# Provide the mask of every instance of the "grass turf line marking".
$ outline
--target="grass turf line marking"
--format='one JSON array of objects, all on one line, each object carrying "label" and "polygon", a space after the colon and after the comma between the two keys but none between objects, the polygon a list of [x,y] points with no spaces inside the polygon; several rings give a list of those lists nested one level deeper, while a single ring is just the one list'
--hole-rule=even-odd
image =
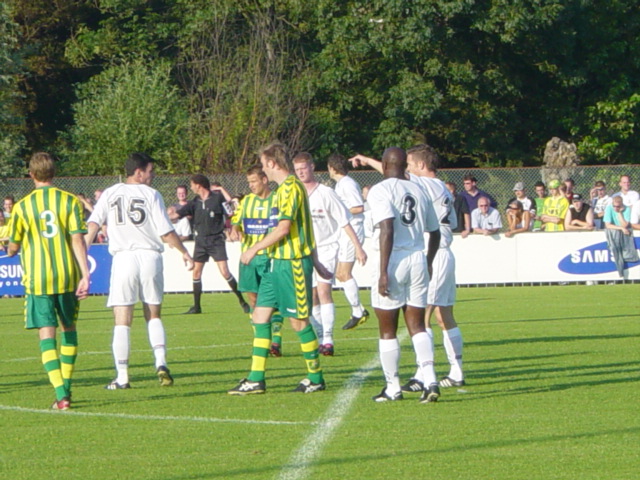
[{"label": "grass turf line marking", "polygon": [[91,412],[83,412],[71,410],[69,411],[57,411],[49,409],[37,409],[20,407],[14,406],[0,405],[0,410],[30,413],[53,414],[59,414],[75,416],[118,418],[132,420],[141,420],[180,421],[206,423],[225,423],[275,425],[307,425],[316,423],[314,422],[307,422],[285,421],[263,420],[231,419],[203,417],[183,416],[138,415],[130,414]]},{"label": "grass turf line marking", "polygon": [[[289,459],[278,476],[278,480],[302,480],[310,474],[310,469],[321,452],[325,444],[330,441],[334,433],[350,410],[364,382],[380,365],[379,358],[377,354],[376,357],[350,377],[338,393],[334,401],[325,412],[322,418],[316,423],[317,427],[309,434],[301,446]],[[406,330],[398,336],[398,340],[401,344],[407,337]]]},{"label": "grass turf line marking", "polygon": [[[218,344],[194,346],[179,346],[166,348],[168,351],[189,350],[205,349],[228,348],[233,348],[247,346],[246,341],[241,343],[229,344]],[[33,357],[26,357],[10,359],[0,359],[0,363],[12,363],[30,361],[40,361],[41,357],[31,356]],[[80,351],[78,356],[89,355],[113,355],[112,351]],[[363,338],[343,339],[340,342],[354,342],[378,340],[378,337],[361,337]],[[147,352],[150,350],[149,349],[134,349],[130,351],[133,353]],[[299,342],[295,341],[287,341],[283,344],[299,345]]]}]

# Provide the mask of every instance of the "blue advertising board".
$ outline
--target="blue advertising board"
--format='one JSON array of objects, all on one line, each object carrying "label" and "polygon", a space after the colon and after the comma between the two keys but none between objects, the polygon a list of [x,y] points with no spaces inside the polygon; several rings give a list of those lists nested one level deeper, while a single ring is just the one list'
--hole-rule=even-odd
[{"label": "blue advertising board", "polygon": [[[108,251],[108,245],[97,244],[91,246],[89,250],[89,264],[91,276],[90,294],[107,294],[109,290],[109,281],[111,269],[112,258]],[[22,269],[19,256],[8,257],[5,252],[0,252],[0,296],[8,295],[11,296],[20,296],[24,295],[24,288],[22,284]]]}]

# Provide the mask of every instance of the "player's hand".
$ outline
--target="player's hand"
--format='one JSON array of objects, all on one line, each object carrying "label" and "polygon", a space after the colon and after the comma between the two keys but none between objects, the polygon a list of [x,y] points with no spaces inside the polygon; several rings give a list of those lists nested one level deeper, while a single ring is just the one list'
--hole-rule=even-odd
[{"label": "player's hand", "polygon": [[188,271],[192,271],[194,268],[194,261],[190,254],[186,251],[183,255],[183,260]]},{"label": "player's hand", "polygon": [[348,160],[352,165],[354,167],[362,166],[367,165],[367,157],[364,156],[360,154],[356,154],[356,155],[352,157]]},{"label": "player's hand", "polygon": [[324,279],[329,280],[333,278],[334,274],[330,271],[322,264],[318,261],[314,266],[318,275]]},{"label": "player's hand", "polygon": [[83,277],[80,281],[77,288],[76,293],[77,299],[82,300],[88,297],[89,293],[89,289],[90,281],[89,277]]},{"label": "player's hand", "polygon": [[388,277],[386,273],[385,274],[381,274],[378,283],[378,291],[380,295],[384,297],[388,297],[390,293],[388,289]]},{"label": "player's hand", "polygon": [[240,257],[240,262],[244,264],[245,265],[249,265],[249,264],[255,256],[256,252],[252,250],[254,249],[248,249],[248,250],[242,253]]},{"label": "player's hand", "polygon": [[365,265],[368,258],[366,253],[363,248],[360,248],[360,249],[356,251],[356,258],[361,265]]}]

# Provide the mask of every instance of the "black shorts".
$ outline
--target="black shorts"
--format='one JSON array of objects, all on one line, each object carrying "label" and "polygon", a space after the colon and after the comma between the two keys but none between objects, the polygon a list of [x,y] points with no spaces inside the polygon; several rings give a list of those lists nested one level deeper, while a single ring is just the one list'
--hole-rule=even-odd
[{"label": "black shorts", "polygon": [[228,260],[226,249],[226,239],[224,233],[220,235],[210,236],[204,237],[204,239],[198,238],[196,240],[193,256],[194,262],[204,263],[208,262],[209,257],[211,257],[216,261],[224,261]]}]

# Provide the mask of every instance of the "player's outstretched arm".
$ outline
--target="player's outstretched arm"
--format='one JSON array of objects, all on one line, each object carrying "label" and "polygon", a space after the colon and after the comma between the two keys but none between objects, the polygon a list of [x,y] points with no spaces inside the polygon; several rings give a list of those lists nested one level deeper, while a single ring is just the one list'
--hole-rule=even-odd
[{"label": "player's outstretched arm", "polygon": [[194,266],[194,261],[190,254],[174,230],[173,230],[168,233],[161,236],[162,240],[168,244],[173,248],[177,249],[182,255],[183,259],[188,271],[193,270]]},{"label": "player's outstretched arm", "polygon": [[374,169],[380,173],[382,173],[382,162],[378,160],[359,154],[357,154],[348,160],[354,167],[363,166],[369,166]]}]

